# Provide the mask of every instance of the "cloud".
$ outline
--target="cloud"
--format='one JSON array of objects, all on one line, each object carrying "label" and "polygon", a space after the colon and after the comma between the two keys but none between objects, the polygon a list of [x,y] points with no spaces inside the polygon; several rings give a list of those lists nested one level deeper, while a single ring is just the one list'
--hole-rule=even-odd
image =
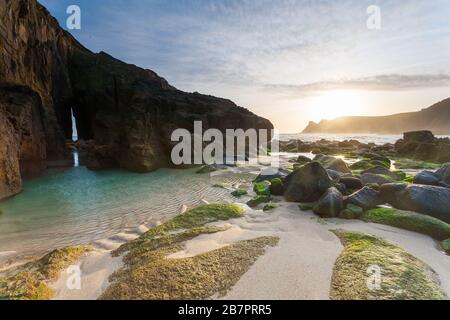
[{"label": "cloud", "polygon": [[360,90],[383,91],[396,91],[446,87],[450,87],[450,74],[426,74],[410,75],[390,74],[388,75],[381,75],[350,79],[329,80],[317,82],[301,84],[265,84],[266,88],[283,92],[298,96],[302,96],[313,95],[323,91],[336,90]]}]

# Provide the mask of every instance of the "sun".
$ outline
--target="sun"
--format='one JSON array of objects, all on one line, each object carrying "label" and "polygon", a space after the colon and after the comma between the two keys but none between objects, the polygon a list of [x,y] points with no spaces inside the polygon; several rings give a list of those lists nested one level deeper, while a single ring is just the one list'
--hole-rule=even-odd
[{"label": "sun", "polygon": [[312,98],[309,105],[310,119],[317,122],[323,120],[329,120],[345,116],[356,116],[365,114],[366,111],[364,97],[362,93],[358,91],[348,90],[333,90],[324,92],[318,96]]}]

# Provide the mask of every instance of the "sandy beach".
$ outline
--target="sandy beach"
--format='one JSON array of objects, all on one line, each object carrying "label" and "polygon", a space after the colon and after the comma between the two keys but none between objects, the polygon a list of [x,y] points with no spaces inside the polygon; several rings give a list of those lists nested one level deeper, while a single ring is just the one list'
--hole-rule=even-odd
[{"label": "sandy beach", "polygon": [[[283,299],[293,300],[300,299],[325,300],[330,298],[330,284],[335,262],[343,249],[341,242],[331,230],[339,229],[361,232],[380,237],[401,247],[427,264],[437,272],[446,295],[450,295],[450,258],[438,248],[434,240],[423,235],[391,227],[354,221],[334,219],[322,220],[310,212],[301,211],[295,203],[279,202],[277,208],[270,212],[250,209],[242,203],[246,210],[245,217],[213,225],[229,227],[226,231],[208,235],[202,235],[184,243],[185,249],[167,257],[167,259],[177,259],[191,257],[227,246],[242,240],[249,240],[264,236],[275,236],[280,238],[278,246],[268,249],[226,295],[210,297],[214,299]],[[66,284],[68,276],[64,270],[57,281],[51,285],[56,291],[55,299],[72,299],[85,300],[98,298],[109,285],[108,277],[123,266],[121,257],[112,258],[109,250],[97,248],[82,259],[78,264],[82,272],[82,290],[68,290]],[[121,244],[117,242],[112,247],[116,247]]]}]

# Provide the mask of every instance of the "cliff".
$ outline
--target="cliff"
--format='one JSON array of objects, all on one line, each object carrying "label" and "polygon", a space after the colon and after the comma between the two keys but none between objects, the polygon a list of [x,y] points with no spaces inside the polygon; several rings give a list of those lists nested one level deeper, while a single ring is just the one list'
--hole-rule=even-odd
[{"label": "cliff", "polygon": [[68,157],[64,141],[72,137],[71,110],[73,110],[80,139],[94,140],[94,147],[90,150],[89,164],[92,169],[119,168],[140,172],[146,172],[170,165],[169,157],[171,148],[170,137],[173,129],[180,128],[192,130],[195,119],[203,121],[204,129],[212,128],[225,129],[241,128],[272,129],[272,123],[227,100],[178,90],[154,72],[121,62],[105,53],[94,53],[85,48],[59,26],[58,22],[35,0],[0,0],[0,188],[0,199],[14,195],[22,189],[22,178],[38,174],[46,169],[48,160],[58,160]]},{"label": "cliff", "polygon": [[319,123],[310,122],[302,133],[368,133],[391,134],[399,134],[410,131],[427,130],[431,131],[436,134],[446,135],[450,135],[450,98],[449,98],[421,111],[376,117],[344,117],[333,120],[324,120]]}]

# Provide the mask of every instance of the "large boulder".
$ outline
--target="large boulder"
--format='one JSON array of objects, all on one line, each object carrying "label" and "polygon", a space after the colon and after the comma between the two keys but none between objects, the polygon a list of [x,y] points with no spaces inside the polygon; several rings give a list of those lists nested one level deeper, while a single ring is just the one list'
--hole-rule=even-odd
[{"label": "large boulder", "polygon": [[374,208],[384,203],[384,202],[380,196],[379,192],[369,187],[365,187],[349,196],[344,199],[345,204],[351,204],[367,210]]},{"label": "large boulder", "polygon": [[340,191],[333,187],[328,189],[324,195],[320,199],[313,209],[314,213],[318,214],[319,216],[329,218],[333,217],[337,217],[344,208],[343,197]]},{"label": "large boulder", "polygon": [[312,162],[303,166],[288,176],[285,181],[286,188],[285,197],[287,201],[294,202],[314,202],[320,199],[325,192],[332,186],[332,181],[327,172],[319,162]]},{"label": "large boulder", "polygon": [[430,131],[416,131],[412,132],[408,132],[404,133],[404,141],[407,142],[429,143],[433,143],[435,139],[434,134]]},{"label": "large boulder", "polygon": [[380,189],[380,195],[383,200],[398,209],[418,212],[432,216],[448,223],[450,223],[450,189],[436,186],[399,184],[394,183],[382,185]]}]

